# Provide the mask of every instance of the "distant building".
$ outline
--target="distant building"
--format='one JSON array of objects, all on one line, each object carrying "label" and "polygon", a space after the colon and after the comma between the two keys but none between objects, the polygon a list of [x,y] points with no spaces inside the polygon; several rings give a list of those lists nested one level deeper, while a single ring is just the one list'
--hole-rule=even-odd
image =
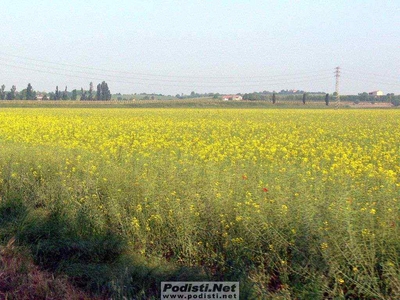
[{"label": "distant building", "polygon": [[383,92],[384,91],[379,90],[370,92],[369,91],[369,95],[372,96],[382,96],[384,95]]},{"label": "distant building", "polygon": [[222,98],[222,100],[226,101],[230,100],[234,100],[239,101],[237,100],[241,100],[244,98],[240,95],[223,95]]},{"label": "distant building", "polygon": [[43,100],[44,96],[43,94],[37,94],[36,96],[36,100]]}]

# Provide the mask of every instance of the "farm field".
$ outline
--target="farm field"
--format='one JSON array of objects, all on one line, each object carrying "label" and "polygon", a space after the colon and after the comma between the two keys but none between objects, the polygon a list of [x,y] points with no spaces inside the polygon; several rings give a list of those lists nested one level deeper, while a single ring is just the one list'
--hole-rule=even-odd
[{"label": "farm field", "polygon": [[241,299],[281,298],[306,299],[340,298],[395,299],[400,297],[400,110],[256,109],[205,109],[3,108],[0,113],[0,243],[5,244],[15,236],[17,245],[28,248],[36,264],[49,271],[67,275],[74,284],[97,295],[146,299],[157,298],[160,281],[167,279],[241,281]]}]

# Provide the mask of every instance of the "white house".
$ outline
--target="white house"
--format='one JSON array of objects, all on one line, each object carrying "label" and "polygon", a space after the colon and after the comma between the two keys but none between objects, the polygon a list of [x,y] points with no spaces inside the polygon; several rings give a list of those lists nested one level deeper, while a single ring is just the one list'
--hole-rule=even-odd
[{"label": "white house", "polygon": [[369,91],[369,95],[372,96],[382,96],[384,95],[383,92],[384,91],[379,90],[370,92]]},{"label": "white house", "polygon": [[226,101],[230,100],[234,100],[239,101],[237,100],[241,100],[244,98],[240,95],[223,95],[222,98],[222,100]]},{"label": "white house", "polygon": [[36,100],[43,100],[44,96],[45,95],[40,93],[36,95]]}]

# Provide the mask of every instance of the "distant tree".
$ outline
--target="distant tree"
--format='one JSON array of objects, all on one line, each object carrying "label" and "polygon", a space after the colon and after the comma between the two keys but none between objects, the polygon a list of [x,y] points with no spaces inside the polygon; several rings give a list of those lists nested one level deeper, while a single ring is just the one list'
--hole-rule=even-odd
[{"label": "distant tree", "polygon": [[392,104],[397,107],[398,106],[400,106],[400,97],[399,95],[395,96],[393,95],[395,94],[392,94],[391,101]]},{"label": "distant tree", "polygon": [[96,100],[103,100],[101,96],[102,96],[101,93],[102,95],[101,90],[101,84],[98,84],[97,87]]},{"label": "distant tree", "polygon": [[175,97],[179,99],[181,98],[180,94],[176,94],[176,96]]},{"label": "distant tree", "polygon": [[1,100],[5,100],[6,98],[5,86],[4,83],[1,87],[0,92],[0,98]]},{"label": "distant tree", "polygon": [[306,103],[306,93],[303,93],[302,101],[305,106]]},{"label": "distant tree", "polygon": [[49,99],[47,94],[45,92],[42,99],[43,100],[48,100]]},{"label": "distant tree", "polygon": [[83,101],[87,100],[87,95],[86,91],[83,90],[83,88],[81,88],[81,95],[80,100]]},{"label": "distant tree", "polygon": [[49,92],[47,96],[48,99],[46,100],[54,100],[55,98],[55,93],[53,92]]},{"label": "distant tree", "polygon": [[100,99],[103,100],[111,100],[111,93],[109,89],[108,84],[104,81],[103,81],[100,86]]},{"label": "distant tree", "polygon": [[250,95],[249,100],[260,100],[261,98],[259,94],[255,92],[251,94]]},{"label": "distant tree", "polygon": [[32,86],[29,82],[26,90],[26,100],[34,100],[36,96],[34,91],[33,90]]},{"label": "distant tree", "polygon": [[61,97],[58,86],[56,86],[56,90],[54,95],[54,99],[52,100],[59,100]]},{"label": "distant tree", "polygon": [[62,95],[62,100],[69,100],[67,88],[67,86],[66,86],[64,91]]},{"label": "distant tree", "polygon": [[16,87],[17,86],[13,85],[10,91],[10,92],[7,93],[7,100],[15,100],[16,98]]},{"label": "distant tree", "polygon": [[326,106],[329,106],[329,96],[328,92],[325,96],[325,102]]},{"label": "distant tree", "polygon": [[274,92],[272,96],[272,103],[275,104],[276,102],[276,93]]},{"label": "distant tree", "polygon": [[72,92],[71,99],[72,100],[77,100],[77,91],[75,88]]},{"label": "distant tree", "polygon": [[88,94],[87,100],[93,100],[93,82],[90,82],[89,91],[89,96]]},{"label": "distant tree", "polygon": [[369,99],[369,94],[365,92],[364,92],[360,94],[359,95],[359,100],[362,101],[368,101]]},{"label": "distant tree", "polygon": [[26,100],[27,98],[27,89],[24,89],[20,91],[21,92],[16,93],[16,98],[14,99],[22,100]]}]

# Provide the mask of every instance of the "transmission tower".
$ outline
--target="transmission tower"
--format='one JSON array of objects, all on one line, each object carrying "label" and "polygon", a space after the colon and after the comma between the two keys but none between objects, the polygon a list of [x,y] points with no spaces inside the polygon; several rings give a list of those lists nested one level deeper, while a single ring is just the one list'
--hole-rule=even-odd
[{"label": "transmission tower", "polygon": [[336,109],[338,109],[340,104],[339,86],[340,69],[340,67],[336,67],[335,70],[336,83],[335,87],[336,97]]}]

